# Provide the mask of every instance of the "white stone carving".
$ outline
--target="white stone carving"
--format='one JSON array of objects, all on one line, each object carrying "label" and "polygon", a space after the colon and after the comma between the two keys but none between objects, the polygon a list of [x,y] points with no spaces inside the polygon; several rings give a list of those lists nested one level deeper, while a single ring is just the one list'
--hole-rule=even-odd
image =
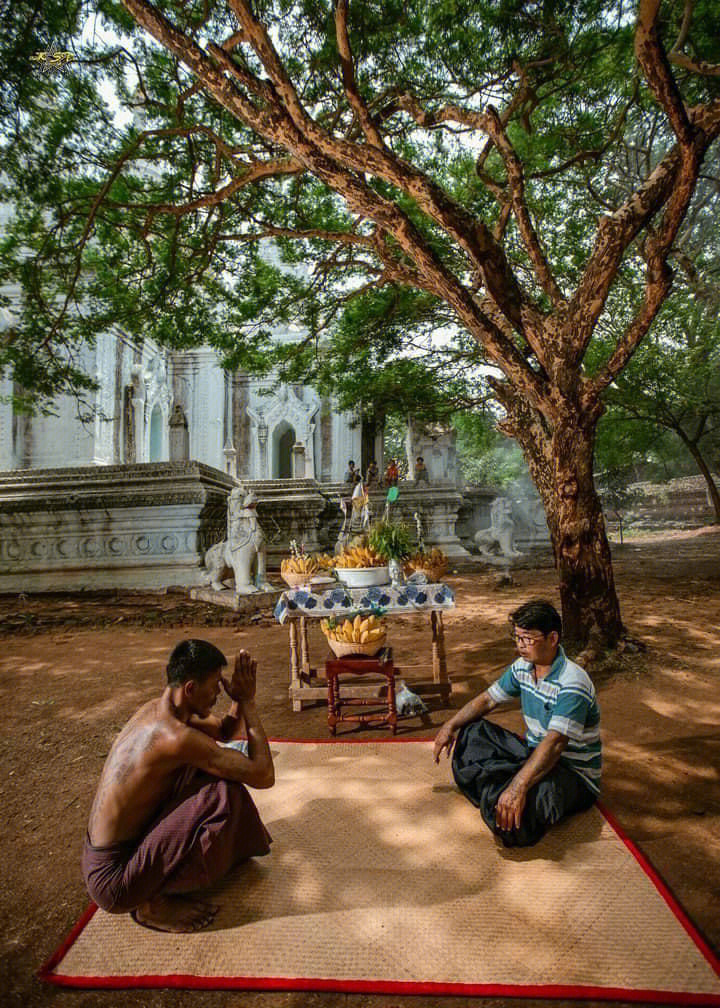
[{"label": "white stone carving", "polygon": [[490,528],[480,530],[474,535],[474,540],[479,549],[481,556],[488,561],[495,562],[516,558],[523,555],[515,549],[515,537],[516,529],[512,514],[512,501],[506,497],[500,496],[493,503],[491,509],[491,524]]},{"label": "white stone carving", "polygon": [[266,552],[265,537],[259,524],[256,510],[257,498],[253,492],[248,493],[241,485],[232,490],[228,500],[227,538],[209,549],[206,553],[204,583],[209,584],[218,592],[224,589],[223,581],[234,572],[235,593],[239,595],[249,594],[262,590],[273,590],[266,582]]}]

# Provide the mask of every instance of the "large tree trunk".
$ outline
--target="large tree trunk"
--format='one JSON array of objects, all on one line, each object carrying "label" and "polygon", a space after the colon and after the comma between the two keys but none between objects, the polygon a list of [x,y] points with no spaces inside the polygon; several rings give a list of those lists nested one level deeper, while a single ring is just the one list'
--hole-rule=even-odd
[{"label": "large tree trunk", "polygon": [[584,418],[574,409],[552,430],[536,416],[535,423],[515,426],[515,436],[523,449],[533,479],[544,505],[558,573],[563,622],[563,638],[573,650],[584,647],[591,637],[606,648],[615,646],[623,631],[619,604],[615,588],[610,549],[601,504],[594,485],[593,464],[596,417]]}]

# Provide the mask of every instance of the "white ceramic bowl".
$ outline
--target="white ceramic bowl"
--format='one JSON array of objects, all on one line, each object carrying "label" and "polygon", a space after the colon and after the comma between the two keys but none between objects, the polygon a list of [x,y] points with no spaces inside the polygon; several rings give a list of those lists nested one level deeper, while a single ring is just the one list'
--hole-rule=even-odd
[{"label": "white ceramic bowl", "polygon": [[348,588],[363,588],[388,584],[389,582],[389,571],[387,566],[380,567],[358,568],[335,568],[338,580]]}]

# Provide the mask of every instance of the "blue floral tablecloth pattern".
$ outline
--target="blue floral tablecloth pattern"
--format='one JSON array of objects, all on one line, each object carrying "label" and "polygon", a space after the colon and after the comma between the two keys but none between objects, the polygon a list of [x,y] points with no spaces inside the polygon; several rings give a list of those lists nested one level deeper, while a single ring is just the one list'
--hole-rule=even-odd
[{"label": "blue floral tablecloth pattern", "polygon": [[396,587],[390,584],[376,587],[351,589],[340,586],[316,593],[305,587],[287,590],[282,594],[275,607],[274,615],[281,624],[287,619],[302,617],[319,618],[332,615],[342,615],[360,610],[382,609],[389,613],[406,613],[414,611],[448,610],[455,607],[454,592],[445,583],[427,584],[407,584]]}]

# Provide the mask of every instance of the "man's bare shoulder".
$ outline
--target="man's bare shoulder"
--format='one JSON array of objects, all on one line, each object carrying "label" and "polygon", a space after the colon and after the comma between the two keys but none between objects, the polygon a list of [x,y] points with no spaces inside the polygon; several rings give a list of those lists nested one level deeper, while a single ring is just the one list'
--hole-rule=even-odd
[{"label": "man's bare shoulder", "polygon": [[132,753],[136,758],[141,756],[146,759],[152,756],[172,755],[185,726],[174,713],[163,696],[149,701],[140,707],[124,726],[114,744],[113,749],[128,754]]}]

